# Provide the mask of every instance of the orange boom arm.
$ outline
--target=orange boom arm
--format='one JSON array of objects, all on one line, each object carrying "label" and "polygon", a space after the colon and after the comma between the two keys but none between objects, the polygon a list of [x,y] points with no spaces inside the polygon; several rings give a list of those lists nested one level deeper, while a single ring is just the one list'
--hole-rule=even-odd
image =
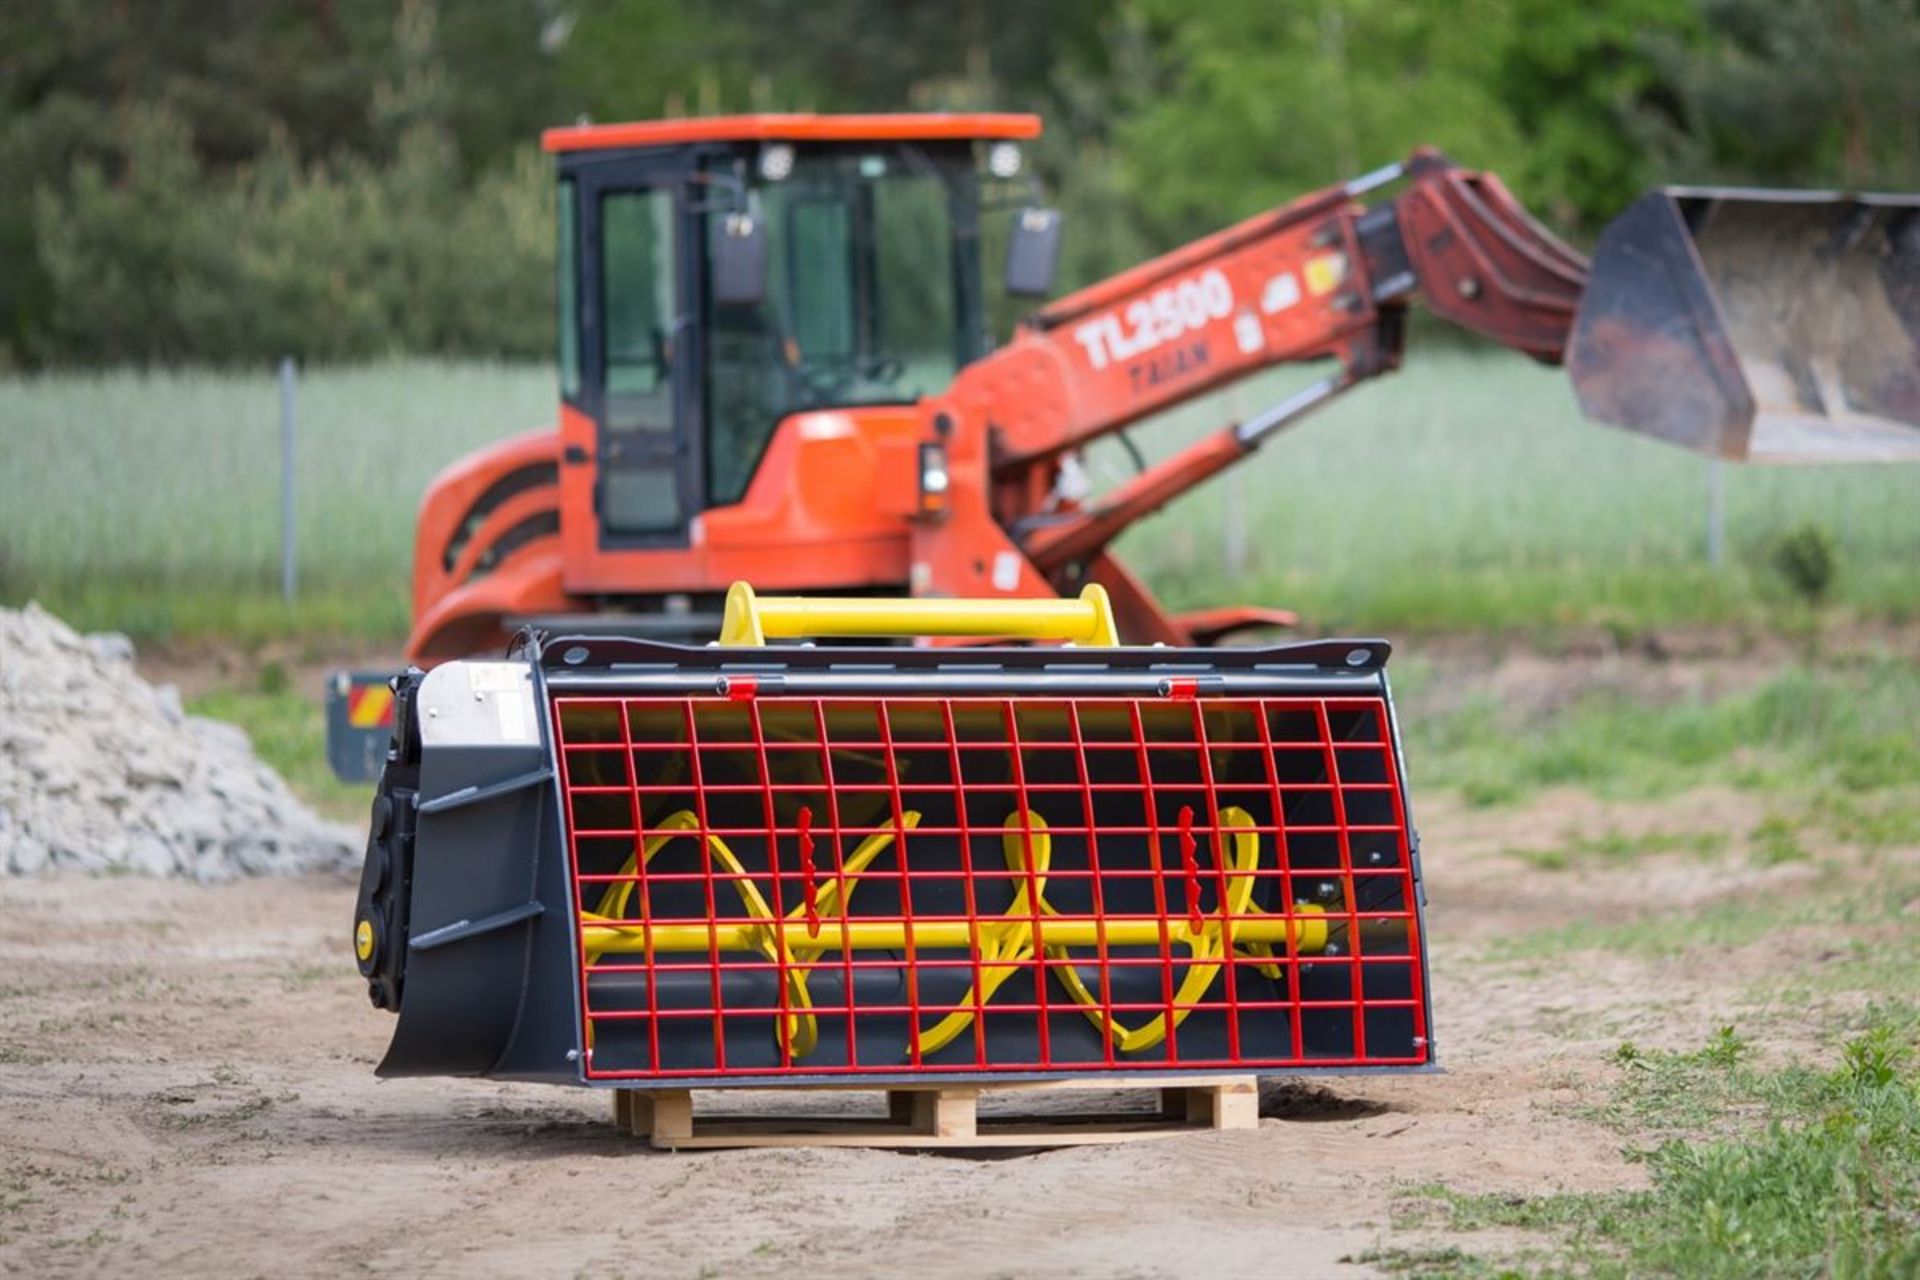
[{"label": "orange boom arm", "polygon": [[[1060,300],[1026,321],[1007,346],[963,370],[950,393],[925,404],[929,440],[944,450],[952,503],[917,524],[913,553],[916,590],[940,594],[1057,594],[1097,581],[1112,594],[1123,632],[1136,640],[1193,641],[1198,621],[1170,618],[1105,550],[1128,525],[1248,455],[1269,436],[1357,382],[1399,367],[1405,307],[1417,296],[1440,316],[1549,362],[1560,361],[1587,276],[1586,261],[1528,216],[1496,177],[1458,169],[1437,152],[1422,149],[1406,163],[1302,197]],[[1337,370],[1267,412],[1209,436],[1087,504],[1060,482],[1064,456],[1131,423],[1276,364],[1337,361]],[[1208,634],[1274,618],[1252,609],[1237,618],[1210,611]],[[1392,199],[1368,207],[1359,197],[1403,177],[1408,184]]]}]

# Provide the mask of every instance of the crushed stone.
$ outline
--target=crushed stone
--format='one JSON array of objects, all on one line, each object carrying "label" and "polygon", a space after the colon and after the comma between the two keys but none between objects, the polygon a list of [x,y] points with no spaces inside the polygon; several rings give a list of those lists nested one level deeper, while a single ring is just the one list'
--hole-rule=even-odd
[{"label": "crushed stone", "polygon": [[151,686],[136,673],[132,642],[117,633],[82,635],[31,602],[23,609],[0,608],[0,872],[24,876],[64,870],[182,877],[210,883],[246,876],[346,870],[357,861],[356,837],[348,828],[321,820],[294,796],[280,777],[256,757],[244,732],[230,724],[188,715],[172,685]]}]

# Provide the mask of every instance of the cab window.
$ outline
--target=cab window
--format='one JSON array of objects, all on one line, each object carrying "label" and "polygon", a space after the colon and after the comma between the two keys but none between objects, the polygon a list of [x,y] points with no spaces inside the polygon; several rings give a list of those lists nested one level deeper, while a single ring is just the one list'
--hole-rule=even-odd
[{"label": "cab window", "polygon": [[600,200],[602,275],[604,400],[599,469],[601,516],[606,530],[629,535],[678,531],[685,522],[679,499],[673,378],[676,317],[673,247],[674,199],[668,189],[607,192]]},{"label": "cab window", "polygon": [[[802,152],[786,178],[753,185],[754,207],[767,233],[766,297],[754,306],[714,306],[709,317],[705,386],[707,502],[723,506],[740,500],[780,420],[794,412],[829,407],[911,402],[946,389],[962,364],[978,355],[978,326],[970,299],[961,294],[963,274],[954,227],[963,208],[969,223],[975,194],[970,159],[959,155],[936,160],[918,147],[878,147]],[[727,214],[722,210],[707,215],[708,263]]]},{"label": "cab window", "polygon": [[557,202],[556,289],[559,345],[558,358],[561,394],[566,400],[577,400],[581,390],[581,370],[578,305],[578,232],[576,184],[572,178],[564,178],[559,182]]},{"label": "cab window", "polygon": [[671,193],[656,190],[611,193],[603,197],[601,208],[605,319],[603,356],[612,421],[650,414],[662,422],[670,416],[670,349],[673,334],[672,207]]}]

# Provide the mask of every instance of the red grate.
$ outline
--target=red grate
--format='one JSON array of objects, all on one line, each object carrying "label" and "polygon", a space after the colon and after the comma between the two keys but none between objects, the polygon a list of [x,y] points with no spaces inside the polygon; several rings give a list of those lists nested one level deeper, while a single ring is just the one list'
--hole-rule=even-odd
[{"label": "red grate", "polygon": [[556,696],[553,706],[580,941],[580,992],[589,1079],[659,1079],[1381,1066],[1415,1066],[1429,1061],[1418,909],[1397,763],[1381,698],[1195,698],[1184,688],[1165,699]]}]

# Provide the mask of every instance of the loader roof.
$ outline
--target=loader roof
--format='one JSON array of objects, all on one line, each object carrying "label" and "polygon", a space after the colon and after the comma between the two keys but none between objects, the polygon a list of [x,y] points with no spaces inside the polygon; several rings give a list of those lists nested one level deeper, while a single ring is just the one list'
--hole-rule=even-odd
[{"label": "loader roof", "polygon": [[1026,139],[1038,136],[1043,128],[1038,115],[1011,113],[930,113],[852,114],[766,113],[598,125],[581,125],[548,129],[541,140],[546,152],[634,148],[717,141],[812,141],[835,142]]}]

